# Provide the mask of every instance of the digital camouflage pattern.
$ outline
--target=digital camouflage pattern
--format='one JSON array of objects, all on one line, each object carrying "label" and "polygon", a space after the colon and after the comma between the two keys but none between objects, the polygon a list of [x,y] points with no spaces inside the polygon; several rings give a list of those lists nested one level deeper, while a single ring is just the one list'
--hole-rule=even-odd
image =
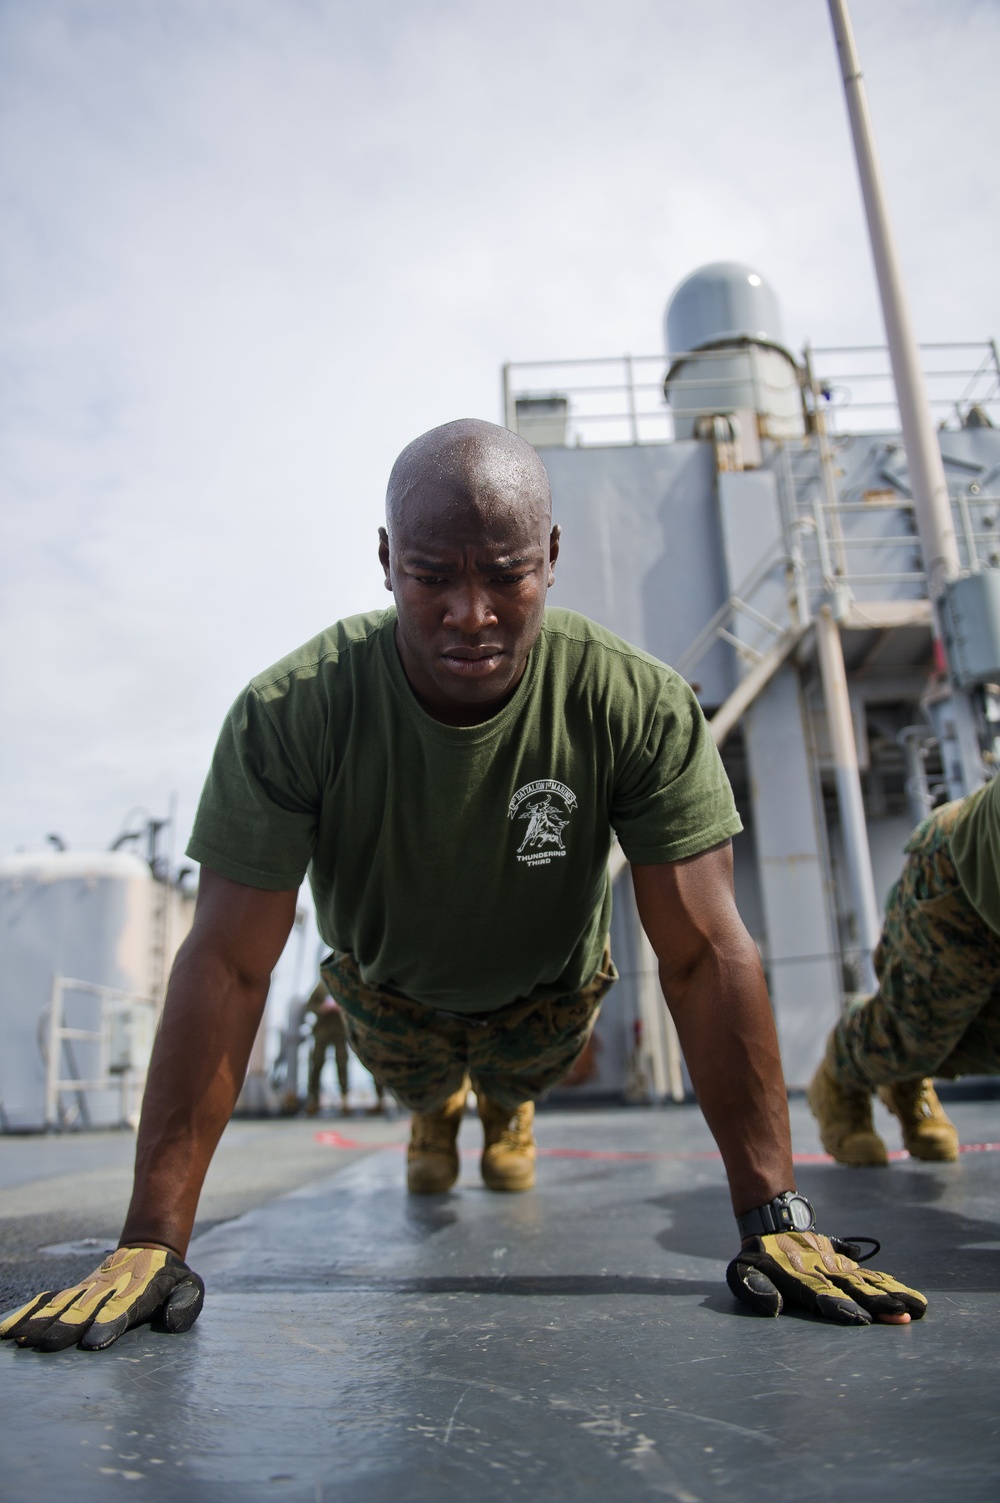
[{"label": "digital camouflage pattern", "polygon": [[950,837],[962,804],[961,799],[935,810],[916,830],[905,847],[907,857],[901,876],[888,895],[884,927],[873,959],[880,990],[850,1007],[830,1036],[826,1059],[837,1082],[847,1088],[867,1088],[927,1076],[956,1077],[964,1074],[1000,1074],[1000,938],[977,913],[963,891],[950,850]]},{"label": "digital camouflage pattern", "polygon": [[433,1010],[387,988],[366,984],[352,955],[331,956],[320,968],[324,981],[344,1011],[349,1043],[366,1068],[389,1088],[406,1108],[422,1113],[435,1111],[458,1090],[467,1071],[475,1089],[511,1111],[527,1100],[535,1100],[565,1077],[590,1040],[603,996],[618,977],[607,949],[600,969],[585,987],[566,996],[539,1001],[517,1001],[494,1012],[460,1015]]}]

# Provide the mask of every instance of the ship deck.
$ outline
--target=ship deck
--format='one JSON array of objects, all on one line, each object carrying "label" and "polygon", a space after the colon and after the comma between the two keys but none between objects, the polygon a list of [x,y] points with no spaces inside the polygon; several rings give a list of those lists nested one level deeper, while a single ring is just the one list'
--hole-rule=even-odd
[{"label": "ship deck", "polygon": [[[997,1329],[1000,1312],[1000,1160],[996,1101],[949,1104],[967,1148],[956,1165],[921,1165],[901,1156],[886,1170],[847,1170],[822,1159],[808,1112],[792,1103],[800,1187],[816,1201],[824,1228],[882,1238],[880,1264],[931,1296],[927,1319],[906,1327],[836,1328],[799,1314],[765,1322],[737,1307],[723,1280],[736,1243],[722,1168],[696,1107],[540,1113],[538,1189],[522,1196],[492,1196],[478,1182],[477,1121],[463,1124],[463,1177],[451,1195],[414,1200],[402,1192],[404,1123],[234,1124],[214,1165],[206,1220],[188,1255],[210,1290],[201,1321],[183,1338],[133,1330],[105,1354],[0,1351],[4,1433],[0,1494],[9,1503],[60,1497],[79,1503],[128,1499],[387,1503],[499,1503],[521,1495],[583,1503],[610,1498],[762,1502],[793,1497],[994,1500],[1000,1468]],[[65,1242],[59,1254],[26,1253],[27,1243],[56,1229],[105,1231],[106,1210],[127,1180],[126,1141],[110,1134],[74,1142],[0,1140],[0,1254],[17,1242],[5,1294],[43,1267],[86,1271],[88,1254]]]}]

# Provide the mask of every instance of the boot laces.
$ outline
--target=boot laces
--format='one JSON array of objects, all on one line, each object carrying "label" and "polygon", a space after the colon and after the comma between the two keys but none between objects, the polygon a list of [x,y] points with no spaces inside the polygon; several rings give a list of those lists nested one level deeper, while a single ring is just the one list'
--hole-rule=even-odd
[{"label": "boot laces", "polygon": [[528,1114],[526,1105],[522,1104],[509,1120],[498,1141],[501,1146],[508,1149],[517,1149],[527,1146],[530,1139],[530,1131],[527,1119]]},{"label": "boot laces", "polygon": [[933,1084],[929,1078],[920,1079],[896,1084],[893,1093],[899,1105],[909,1114],[927,1120],[933,1119],[936,1114],[930,1096]]}]

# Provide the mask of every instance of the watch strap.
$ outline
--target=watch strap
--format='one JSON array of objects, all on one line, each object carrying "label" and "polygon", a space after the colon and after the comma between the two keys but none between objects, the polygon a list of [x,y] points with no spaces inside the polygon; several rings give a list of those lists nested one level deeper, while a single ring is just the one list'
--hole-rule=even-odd
[{"label": "watch strap", "polygon": [[783,1193],[771,1201],[753,1209],[736,1218],[739,1232],[742,1238],[774,1234],[779,1232],[801,1230],[796,1227],[790,1203],[793,1199],[806,1204],[812,1212],[811,1205],[806,1198],[793,1191]]}]

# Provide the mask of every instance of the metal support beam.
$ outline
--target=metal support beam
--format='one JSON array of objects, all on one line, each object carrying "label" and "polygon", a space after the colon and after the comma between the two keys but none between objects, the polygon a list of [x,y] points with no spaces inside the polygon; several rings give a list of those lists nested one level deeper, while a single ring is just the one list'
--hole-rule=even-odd
[{"label": "metal support beam", "polygon": [[776,645],[758,661],[709,721],[709,728],[717,746],[721,746],[737,723],[756,698],[765,688],[805,635],[809,627],[801,626],[787,631]]},{"label": "metal support beam", "polygon": [[861,989],[874,992],[877,984],[871,958],[881,930],[880,914],[875,892],[851,707],[839,630],[829,605],[823,605],[815,618],[816,641],[829,731],[835,766],[838,807],[852,902],[856,921]]},{"label": "metal support beam", "polygon": [[763,957],[777,1027],[786,1081],[792,1088],[806,1085],[815,1069],[827,1034],[841,1013],[843,993],[840,950],[835,937],[817,773],[798,671],[792,662],[785,662],[747,711],[743,724],[752,815],[752,842],[757,864],[762,910]]},{"label": "metal support beam", "polygon": [[828,0],[842,74],[861,187],[887,335],[912,492],[932,600],[938,596],[945,583],[959,574],[959,553],[944,470],[933,424],[887,205],[858,54],[845,0]]},{"label": "metal support beam", "polygon": [[655,1099],[661,1100],[668,1095],[675,1103],[684,1101],[684,1093],[679,1040],[673,1020],[666,1006],[659,982],[658,961],[652,946],[640,923],[638,928],[637,965],[637,991],[646,1051],[649,1059]]},{"label": "metal support beam", "polygon": [[[636,936],[634,963],[637,1007],[642,1027],[642,1052],[649,1062],[652,1099],[659,1101],[667,1095],[675,1102],[683,1102],[685,1098],[682,1068],[682,1055],[675,1025],[667,1007],[659,983],[658,959],[639,919],[633,893],[629,892],[629,898],[634,909],[634,929]],[[629,864],[620,845],[615,841],[608,862],[610,880],[615,884]]]},{"label": "metal support beam", "polygon": [[[922,371],[886,201],[859,59],[845,0],[828,0],[841,70],[891,360],[910,481],[930,597],[935,607],[946,584],[960,575],[960,559],[945,474]],[[952,684],[952,713],[967,793],[975,790],[985,779],[972,706],[965,691]],[[942,638],[939,620],[935,631],[940,645]]]}]

